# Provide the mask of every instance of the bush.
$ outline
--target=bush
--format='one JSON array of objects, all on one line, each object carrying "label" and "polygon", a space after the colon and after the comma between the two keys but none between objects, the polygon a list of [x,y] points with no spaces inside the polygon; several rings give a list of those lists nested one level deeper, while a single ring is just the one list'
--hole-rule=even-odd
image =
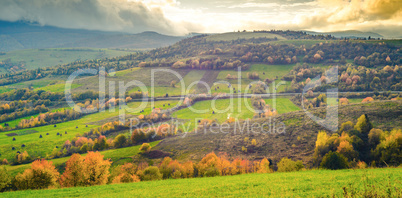
[{"label": "bush", "polygon": [[283,157],[277,165],[278,167],[278,172],[287,172],[298,171],[304,168],[303,162],[301,160],[297,161],[294,161],[285,157],[284,159]]},{"label": "bush", "polygon": [[117,136],[116,136],[113,142],[114,143],[114,147],[116,148],[120,148],[124,146],[125,146],[125,145],[127,141],[127,139],[125,135],[121,134]]},{"label": "bush", "polygon": [[32,189],[45,189],[51,187],[55,187],[57,183],[57,181],[59,177],[59,172],[56,170],[54,165],[50,162],[43,159],[41,160],[37,160],[32,163],[30,169],[26,169],[22,174],[18,174],[15,178],[15,185],[19,190]]},{"label": "bush", "polygon": [[141,153],[146,153],[150,151],[152,147],[151,147],[149,143],[143,143],[140,148],[141,149],[139,149]]},{"label": "bush", "polygon": [[112,183],[126,183],[139,182],[140,180],[140,179],[136,174],[137,170],[137,166],[131,163],[128,163],[121,166],[119,171],[118,176],[117,176],[113,179]]},{"label": "bush", "polygon": [[149,166],[151,167],[147,167],[142,173],[140,177],[142,181],[148,181],[157,180],[161,180],[163,176],[160,172],[158,168],[159,167],[153,166]]},{"label": "bush", "polygon": [[270,167],[270,163],[265,157],[264,160],[263,158],[259,164],[258,171],[260,173],[272,173],[273,171]]},{"label": "bush", "polygon": [[0,192],[3,192],[11,183],[11,178],[6,169],[3,165],[1,168],[0,166]]},{"label": "bush", "polygon": [[342,155],[342,154],[335,152],[329,151],[323,158],[323,159],[320,165],[321,168],[335,170],[340,169],[344,169],[348,168],[348,163],[347,158]]}]

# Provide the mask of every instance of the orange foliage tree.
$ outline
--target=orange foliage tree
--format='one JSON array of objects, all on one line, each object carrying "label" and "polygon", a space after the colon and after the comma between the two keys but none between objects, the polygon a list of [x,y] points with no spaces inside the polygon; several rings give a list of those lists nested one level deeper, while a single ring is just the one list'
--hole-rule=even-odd
[{"label": "orange foliage tree", "polygon": [[102,155],[98,152],[88,152],[88,154],[84,157],[77,154],[73,155],[68,161],[66,167],[66,171],[64,172],[60,182],[63,187],[80,186],[102,185],[107,183],[109,174],[109,170],[111,163],[109,160],[104,160]]},{"label": "orange foliage tree", "polygon": [[43,160],[37,160],[32,163],[30,169],[26,169],[22,174],[18,174],[15,178],[15,185],[19,190],[30,189],[44,189],[54,187],[56,186],[58,178],[59,178],[59,173],[56,169],[52,162],[41,159]]}]

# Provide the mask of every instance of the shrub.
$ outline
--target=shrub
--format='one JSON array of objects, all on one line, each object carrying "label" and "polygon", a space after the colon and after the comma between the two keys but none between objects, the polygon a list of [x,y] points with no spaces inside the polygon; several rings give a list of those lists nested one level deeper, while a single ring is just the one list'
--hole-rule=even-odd
[{"label": "shrub", "polygon": [[359,161],[357,164],[357,168],[362,169],[366,169],[368,167],[366,163],[363,161]]},{"label": "shrub", "polygon": [[149,143],[143,143],[139,149],[141,153],[146,153],[150,151],[152,147],[151,147]]},{"label": "shrub", "polygon": [[137,166],[131,163],[129,163],[122,165],[120,168],[118,176],[117,176],[113,179],[112,183],[126,183],[139,182],[140,180],[140,179],[136,174],[137,170]]},{"label": "shrub", "polygon": [[257,144],[256,140],[254,139],[252,139],[251,144],[254,146],[258,145]]},{"label": "shrub", "polygon": [[335,152],[329,151],[323,158],[323,159],[320,165],[321,168],[329,169],[334,170],[340,169],[344,169],[348,168],[348,163],[347,158],[342,155],[342,154]]},{"label": "shrub", "polygon": [[16,161],[14,161],[18,164],[27,162],[31,160],[31,158],[27,152],[28,151],[23,151],[25,152],[18,154],[16,157]]},{"label": "shrub", "polygon": [[251,72],[253,73],[247,73],[248,78],[251,79],[259,79],[259,74],[255,72]]},{"label": "shrub", "polygon": [[114,147],[116,148],[120,148],[124,146],[125,146],[125,145],[127,141],[127,139],[125,135],[121,134],[117,136],[116,136],[113,142],[114,143]]},{"label": "shrub", "polygon": [[165,157],[161,163],[159,167],[159,169],[162,174],[164,179],[166,179],[170,177],[171,177],[171,175],[173,171],[169,166],[170,162],[172,162],[172,159],[169,157]]},{"label": "shrub", "polygon": [[349,100],[346,98],[340,98],[339,101],[340,105],[345,105],[349,104]]},{"label": "shrub", "polygon": [[43,159],[41,160],[37,160],[32,163],[30,169],[26,169],[22,174],[18,174],[15,178],[15,183],[16,187],[20,190],[29,189],[45,189],[47,188],[56,186],[58,178],[59,178],[59,174],[52,162],[47,161]]},{"label": "shrub", "polygon": [[277,165],[278,167],[278,172],[287,172],[298,171],[304,168],[304,166],[301,160],[297,161],[294,161],[285,157],[284,159],[283,157]]},{"label": "shrub", "polygon": [[374,101],[375,100],[371,97],[367,97],[363,99],[362,102],[362,103]]},{"label": "shrub", "polygon": [[8,173],[8,172],[4,166],[1,166],[0,169],[0,192],[1,192],[8,187],[11,183],[11,178],[9,174]]},{"label": "shrub", "polygon": [[147,167],[142,173],[140,177],[142,181],[161,180],[163,176],[160,172],[158,168],[159,167],[153,166],[149,166],[151,167]]},{"label": "shrub", "polygon": [[274,171],[270,168],[270,163],[265,157],[264,160],[263,158],[259,164],[258,171],[260,173],[270,173]]}]

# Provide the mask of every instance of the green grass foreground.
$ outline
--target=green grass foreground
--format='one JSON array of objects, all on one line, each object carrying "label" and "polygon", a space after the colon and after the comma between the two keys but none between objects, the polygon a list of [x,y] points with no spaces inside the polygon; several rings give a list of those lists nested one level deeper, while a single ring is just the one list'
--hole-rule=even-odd
[{"label": "green grass foreground", "polygon": [[124,184],[56,189],[46,190],[34,190],[11,192],[0,194],[0,196],[7,197],[117,197],[176,197],[180,196],[189,197],[281,197],[344,197],[344,187],[348,194],[353,193],[358,197],[373,193],[387,197],[401,197],[401,190],[402,168],[384,168],[382,169],[364,169],[352,170],[354,169],[332,171],[330,170],[313,170],[298,172],[282,173],[260,174],[251,174],[206,178],[178,179],[171,179],[167,180]]}]

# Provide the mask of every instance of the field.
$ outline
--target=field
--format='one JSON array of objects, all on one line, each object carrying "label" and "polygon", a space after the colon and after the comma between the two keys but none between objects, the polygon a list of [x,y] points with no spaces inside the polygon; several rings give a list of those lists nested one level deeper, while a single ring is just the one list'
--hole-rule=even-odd
[{"label": "field", "polygon": [[34,191],[30,190],[5,193],[3,196],[10,197],[24,197],[28,196],[35,197],[134,197],[167,197],[165,196],[177,197],[266,197],[270,196],[275,197],[343,197],[347,191],[348,195],[354,193],[358,197],[366,196],[376,194],[386,197],[400,197],[402,185],[401,180],[402,176],[402,172],[401,168],[385,168],[381,169],[365,169],[332,171],[328,170],[315,170],[285,173],[257,174],[250,174],[231,176],[204,178],[180,179],[174,179],[158,181],[108,185],[104,186],[81,187],[57,189]]},{"label": "field", "polygon": [[[33,69],[52,66],[69,63],[74,61],[96,59],[108,58],[118,56],[129,54],[131,52],[108,49],[86,48],[50,48],[48,49],[32,49],[20,50],[8,52],[4,55],[0,56],[0,61],[3,61],[7,59],[11,59],[11,62],[14,63],[24,62],[26,69]],[[0,73],[4,73],[4,70],[0,70]]]},{"label": "field", "polygon": [[285,40],[287,39],[279,35],[270,33],[265,33],[245,32],[228,32],[230,33],[226,33],[211,35],[207,37],[207,41],[227,41],[241,39],[261,38],[269,38],[274,39],[275,37],[279,40]]},{"label": "field", "polygon": [[[56,93],[59,92],[63,92],[64,94],[65,88],[65,83],[64,81],[58,84],[49,85],[42,87],[36,89],[38,90],[42,90]],[[83,85],[77,84],[71,84],[71,88],[73,89],[81,86]]]},{"label": "field", "polygon": [[[99,152],[104,156],[105,159],[109,159],[113,162],[111,166],[115,166],[123,164],[127,162],[131,162],[132,161],[132,157],[138,154],[139,153],[139,149],[141,145],[136,145],[138,146],[134,146],[117,149],[107,150]],[[23,165],[10,166],[6,166],[7,170],[9,171],[11,175],[15,175],[22,172],[26,169],[30,167],[31,164],[21,164]],[[61,158],[58,158],[50,160],[59,170],[60,171],[64,170],[64,166],[70,157],[65,157]],[[152,147],[158,144],[161,141],[150,142],[150,144]],[[87,154],[82,154],[83,157]]]},{"label": "field", "polygon": [[[249,98],[233,98],[233,100],[227,99],[221,99],[214,101],[201,101],[196,103],[192,106],[190,108],[182,109],[174,113],[173,117],[177,118],[183,121],[183,125],[181,125],[183,130],[189,132],[195,129],[198,124],[198,120],[207,119],[212,120],[216,120],[220,123],[222,123],[230,117],[241,119],[253,119],[254,111]],[[272,108],[276,108],[279,114],[293,111],[297,111],[300,109],[295,105],[287,98],[276,98],[276,107],[274,107],[272,103],[273,99],[265,99],[266,103]]]},{"label": "field", "polygon": [[[118,107],[112,111],[107,110],[104,112],[100,112],[92,114],[86,115],[79,119],[65,122],[54,125],[49,125],[25,129],[15,130],[0,134],[0,151],[1,157],[10,160],[14,158],[17,151],[23,152],[26,151],[31,155],[44,157],[55,149],[56,146],[61,147],[66,140],[71,140],[77,134],[82,134],[89,131],[91,128],[95,128],[107,122],[118,120],[119,111]],[[126,119],[134,115],[139,115],[140,109],[134,109],[141,106],[141,102],[133,102],[128,104],[128,107],[131,108],[130,112],[126,112]],[[154,105],[157,108],[164,108],[163,105],[170,103],[172,108],[179,101],[156,101]],[[149,114],[151,111],[151,103],[144,103],[145,106],[143,114]],[[22,118],[11,122],[11,126],[14,126]],[[5,134],[15,133],[20,135],[10,137]],[[25,144],[26,148],[21,148],[21,144]],[[60,132],[62,136],[55,135]],[[41,134],[44,138],[38,138]],[[17,150],[11,150],[13,146]],[[16,141],[11,141],[15,137]],[[49,133],[49,136],[44,134]]]}]

